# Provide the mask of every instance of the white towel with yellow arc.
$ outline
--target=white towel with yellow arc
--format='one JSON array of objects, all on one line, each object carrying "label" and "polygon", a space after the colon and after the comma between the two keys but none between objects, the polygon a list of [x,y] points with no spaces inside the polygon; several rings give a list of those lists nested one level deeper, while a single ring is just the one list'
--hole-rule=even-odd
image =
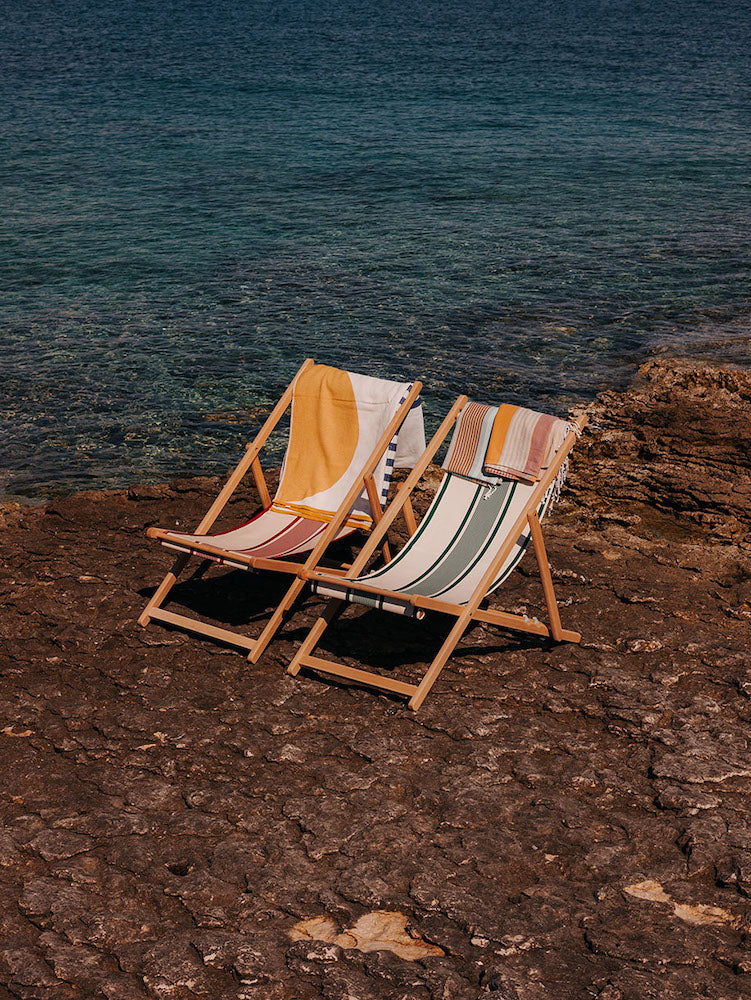
[{"label": "white towel with yellow arc", "polygon": [[[283,465],[279,488],[272,504],[273,510],[325,522],[331,520],[409,391],[410,385],[349,372],[323,365],[315,365],[302,372],[294,384],[289,443]],[[394,440],[386,450],[373,475],[381,502],[385,502],[392,469],[413,467],[425,447],[422,407],[418,401],[411,409]],[[364,488],[345,523],[352,528],[368,528],[373,523],[367,494]]]}]

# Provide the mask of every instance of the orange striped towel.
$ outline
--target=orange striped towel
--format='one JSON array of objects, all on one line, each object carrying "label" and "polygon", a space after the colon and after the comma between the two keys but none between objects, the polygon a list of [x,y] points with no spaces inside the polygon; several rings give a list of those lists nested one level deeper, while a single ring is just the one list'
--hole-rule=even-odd
[{"label": "orange striped towel", "polygon": [[485,476],[498,476],[534,483],[540,478],[541,470],[549,465],[570,429],[570,425],[567,421],[518,406],[502,404],[496,413],[483,465]]}]

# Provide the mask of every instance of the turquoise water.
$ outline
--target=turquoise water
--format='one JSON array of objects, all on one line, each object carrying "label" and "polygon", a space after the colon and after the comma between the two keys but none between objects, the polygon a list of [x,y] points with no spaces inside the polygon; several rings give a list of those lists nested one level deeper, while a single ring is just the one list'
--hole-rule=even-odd
[{"label": "turquoise water", "polygon": [[0,43],[0,375],[1,379],[0,493],[28,496],[226,470],[304,356],[373,374],[423,378],[431,428],[458,391],[558,410],[625,381],[650,352],[676,348],[745,364],[749,359],[749,201],[751,41],[747,6],[739,3],[540,2],[292,3],[222,0],[214,4],[38,1],[5,7]]}]

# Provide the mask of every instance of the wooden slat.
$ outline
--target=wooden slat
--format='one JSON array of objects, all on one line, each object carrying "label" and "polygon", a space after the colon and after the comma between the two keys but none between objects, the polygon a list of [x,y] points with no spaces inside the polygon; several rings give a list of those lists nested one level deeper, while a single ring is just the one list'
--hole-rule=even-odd
[{"label": "wooden slat", "polygon": [[417,531],[417,525],[410,497],[408,496],[404,504],[403,511],[403,515],[407,530],[410,537]]},{"label": "wooden slat", "polygon": [[294,561],[261,557],[250,557],[250,566],[254,569],[261,569],[290,574],[297,574],[301,566],[299,562]]},{"label": "wooden slat", "polygon": [[323,658],[307,655],[300,658],[302,665],[330,674],[388,691],[410,696],[417,690],[416,686],[367,671],[349,667]]},{"label": "wooden slat", "polygon": [[549,635],[549,630],[543,623],[531,620],[515,614],[487,609],[487,610],[478,609],[473,615],[473,619],[484,623],[546,637]]},{"label": "wooden slat", "polygon": [[258,455],[251,461],[251,468],[259,495],[262,507],[266,510],[271,504],[271,498]]},{"label": "wooden slat", "polygon": [[256,640],[232,631],[212,626],[191,618],[162,609],[154,609],[151,613],[151,617],[170,624],[220,640],[229,644],[250,650],[254,649]]},{"label": "wooden slat", "polygon": [[535,510],[528,517],[529,527],[537,560],[547,609],[550,623],[550,631],[554,641],[562,641],[562,627],[549,565],[539,518]]},{"label": "wooden slat", "polygon": [[[371,474],[365,477],[365,485],[372,514],[374,525],[378,524],[383,516],[383,512],[377,490],[374,478]],[[389,562],[391,558],[390,547],[387,539],[385,540],[382,547],[382,551],[385,562]]]}]

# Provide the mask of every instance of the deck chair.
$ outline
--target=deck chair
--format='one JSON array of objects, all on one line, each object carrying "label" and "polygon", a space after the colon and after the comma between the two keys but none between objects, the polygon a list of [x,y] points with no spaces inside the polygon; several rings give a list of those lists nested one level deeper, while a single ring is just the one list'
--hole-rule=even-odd
[{"label": "deck chair", "polygon": [[[405,546],[386,564],[369,573],[364,570],[468,400],[460,396],[347,573],[337,579],[320,568],[306,573],[315,592],[332,599],[311,629],[287,669],[294,676],[303,667],[409,697],[409,707],[418,710],[468,626],[475,621],[569,642],[580,642],[580,634],[562,628],[540,524],[559,486],[563,464],[586,422],[586,416],[576,420],[535,484],[505,479],[492,489],[453,473],[446,473],[427,512]],[[344,605],[345,601],[422,619],[426,610],[440,611],[457,619],[443,644],[418,686],[311,655],[324,631]],[[528,617],[480,607],[488,596],[497,589],[519,563],[530,540],[536,553],[550,625]]]},{"label": "deck chair", "polygon": [[[342,371],[306,359],[193,534],[151,527],[146,534],[179,555],[138,620],[145,627],[152,619],[246,649],[250,661],[256,663],[306,583],[299,570],[316,568],[331,543],[358,530],[367,531],[380,520],[394,466],[412,466],[425,446],[419,383],[403,384]],[[254,638],[164,609],[163,604],[178,577],[192,556],[242,570],[265,570],[293,575],[293,582],[259,636]],[[239,528],[212,535],[208,532],[249,469],[253,475],[263,509]],[[258,455],[285,411],[291,404],[290,435],[277,493],[272,501]],[[309,553],[303,564],[294,557]],[[345,572],[335,566],[329,573]]]}]

